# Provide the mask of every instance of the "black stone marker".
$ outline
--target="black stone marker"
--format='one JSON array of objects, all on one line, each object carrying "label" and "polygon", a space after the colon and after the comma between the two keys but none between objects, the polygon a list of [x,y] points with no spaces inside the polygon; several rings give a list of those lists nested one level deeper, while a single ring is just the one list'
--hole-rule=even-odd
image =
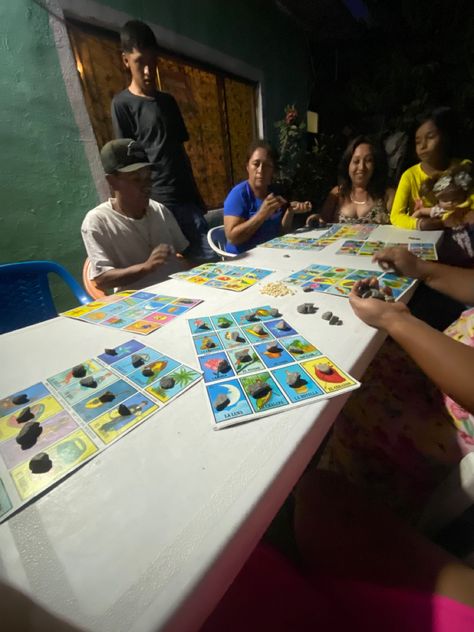
[{"label": "black stone marker", "polygon": [[115,399],[115,395],[110,391],[106,391],[101,395],[99,396],[99,400],[103,403],[110,402],[114,400]]},{"label": "black stone marker", "polygon": [[52,468],[53,464],[48,454],[44,452],[40,452],[33,457],[29,462],[29,467],[30,471],[34,474],[39,474],[48,472]]},{"label": "black stone marker", "polygon": [[31,411],[30,407],[29,406],[27,407],[21,411],[21,413],[17,415],[16,419],[18,423],[22,423],[27,422],[34,418],[34,415]]},{"label": "black stone marker", "polygon": [[128,416],[132,414],[130,409],[124,404],[120,404],[118,408],[118,411],[121,416]]},{"label": "black stone marker", "polygon": [[262,382],[257,382],[254,384],[250,385],[249,390],[250,395],[255,399],[259,399],[265,396],[272,390],[268,383]]},{"label": "black stone marker", "polygon": [[73,377],[77,378],[81,378],[85,376],[86,374],[86,367],[82,364],[78,365],[77,365],[72,368],[72,373]]},{"label": "black stone marker", "polygon": [[252,360],[248,349],[244,350],[237,353],[236,354],[236,359],[240,362],[246,363]]},{"label": "black stone marker", "polygon": [[149,367],[145,367],[142,371],[142,375],[146,377],[151,377],[154,375],[154,371]]},{"label": "black stone marker", "polygon": [[229,399],[226,395],[221,393],[215,399],[213,403],[214,408],[219,411],[223,410],[224,409],[230,404],[230,400]]},{"label": "black stone marker", "polygon": [[169,376],[166,376],[160,379],[160,387],[166,390],[173,388],[175,384],[175,381],[173,377]]},{"label": "black stone marker", "polygon": [[131,360],[133,367],[137,368],[145,364],[145,361],[141,355],[137,354],[132,354],[131,359]]},{"label": "black stone marker", "polygon": [[18,434],[16,438],[16,442],[24,449],[28,449],[35,445],[39,436],[41,435],[43,429],[38,422],[28,421],[22,428]]},{"label": "black stone marker", "polygon": [[118,355],[116,350],[113,348],[108,348],[104,349],[104,351],[107,355],[115,356]]},{"label": "black stone marker", "polygon": [[229,363],[226,359],[221,359],[223,360],[220,360],[217,366],[217,368],[218,372],[223,373],[227,373],[231,368],[230,364]]},{"label": "black stone marker", "polygon": [[12,403],[15,405],[21,405],[27,403],[29,400],[28,396],[25,394],[21,394],[12,398]]},{"label": "black stone marker", "polygon": [[85,387],[90,388],[95,388],[97,387],[97,383],[93,376],[86,376],[80,380],[80,384]]}]

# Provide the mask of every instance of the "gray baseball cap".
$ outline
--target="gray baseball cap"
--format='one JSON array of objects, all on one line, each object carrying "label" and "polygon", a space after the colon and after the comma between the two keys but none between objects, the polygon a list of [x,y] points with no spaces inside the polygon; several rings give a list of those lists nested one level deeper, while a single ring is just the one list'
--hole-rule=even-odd
[{"label": "gray baseball cap", "polygon": [[131,139],[118,139],[107,142],[103,147],[100,152],[101,161],[106,174],[111,174],[118,171],[124,173],[136,171],[142,168],[151,166],[144,149],[140,143]]}]

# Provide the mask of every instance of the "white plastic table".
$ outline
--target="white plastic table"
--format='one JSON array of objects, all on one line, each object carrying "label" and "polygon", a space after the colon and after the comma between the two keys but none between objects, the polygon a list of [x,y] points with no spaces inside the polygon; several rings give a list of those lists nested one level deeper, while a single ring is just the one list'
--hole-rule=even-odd
[{"label": "white plastic table", "polygon": [[[86,629],[103,632],[194,631],[206,619],[246,560],[321,443],[348,396],[342,396],[219,431],[213,431],[201,382],[32,504],[0,525],[0,577],[31,595],[45,607]],[[383,341],[383,335],[357,320],[345,298],[297,290],[294,296],[275,299],[260,294],[260,285],[281,278],[316,261],[376,270],[369,257],[334,255],[341,241],[319,252],[257,248],[234,264],[274,268],[276,272],[245,292],[236,293],[199,286],[180,280],[169,280],[159,286],[159,292],[206,299],[188,317],[267,304],[276,305],[295,328],[356,377],[360,377]],[[131,334],[62,317],[0,336],[1,381],[0,395],[6,395],[130,338]],[[197,367],[184,317],[143,339],[159,349]],[[345,324],[341,327],[330,326],[318,316],[297,314],[296,305],[309,300],[338,314]],[[437,243],[440,232],[416,233],[381,226],[372,237],[403,242],[409,235]]]}]

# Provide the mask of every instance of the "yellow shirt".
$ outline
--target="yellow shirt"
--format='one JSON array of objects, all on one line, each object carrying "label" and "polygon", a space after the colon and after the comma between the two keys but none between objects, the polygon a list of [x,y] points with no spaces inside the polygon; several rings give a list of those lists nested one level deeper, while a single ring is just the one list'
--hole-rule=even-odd
[{"label": "yellow shirt", "polygon": [[[418,163],[404,172],[401,177],[397,188],[392,207],[390,217],[391,223],[395,226],[406,229],[416,229],[417,219],[411,216],[414,211],[415,201],[421,198],[425,207],[433,207],[432,202],[426,198],[421,196],[420,191],[421,184],[429,177],[421,168],[421,163]],[[454,159],[451,163],[450,167],[460,163],[463,164],[470,164],[470,160],[462,160]],[[469,208],[474,209],[474,193],[469,198]],[[448,212],[443,218],[447,217],[451,212]]]}]

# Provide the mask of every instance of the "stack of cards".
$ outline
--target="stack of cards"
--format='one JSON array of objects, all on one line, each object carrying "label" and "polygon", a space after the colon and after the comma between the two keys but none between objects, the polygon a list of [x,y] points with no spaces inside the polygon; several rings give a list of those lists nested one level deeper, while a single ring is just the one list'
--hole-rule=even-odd
[{"label": "stack of cards", "polygon": [[326,398],[358,387],[359,383],[341,369],[310,342],[298,333],[273,307],[263,306],[258,308],[197,318],[188,321],[195,351],[202,370],[213,422],[217,429],[292,408],[296,406]]}]

